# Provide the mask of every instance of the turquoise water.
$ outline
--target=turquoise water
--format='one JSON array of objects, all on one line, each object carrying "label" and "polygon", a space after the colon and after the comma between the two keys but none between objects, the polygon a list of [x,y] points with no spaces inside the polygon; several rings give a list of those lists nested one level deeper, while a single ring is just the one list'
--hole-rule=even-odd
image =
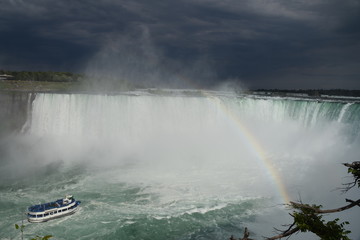
[{"label": "turquoise water", "polygon": [[[74,215],[38,224],[25,223],[25,237],[52,234],[57,239],[226,239],[233,235],[241,238],[244,227],[248,227],[254,239],[273,235],[273,228],[289,222],[276,179],[280,179],[290,198],[296,200],[300,195],[303,201],[318,202],[331,207],[342,205],[345,197],[331,191],[341,184],[347,170],[339,165],[346,159],[357,160],[360,152],[359,145],[360,108],[358,103],[283,99],[263,99],[210,95],[196,97],[172,96],[157,96],[145,94],[129,95],[37,94],[23,130],[1,140],[0,191],[0,239],[20,239],[20,234],[14,227],[15,223],[20,224],[27,206],[57,199],[69,193],[82,202],[79,211]],[[280,174],[276,177],[254,149],[248,135],[243,133],[244,129],[249,132],[267,160]],[[350,214],[346,217],[356,223],[360,221],[358,213]],[[360,236],[359,230],[353,225],[353,238]]]},{"label": "turquoise water", "polygon": [[1,238],[20,238],[19,234],[14,229],[14,223],[21,224],[21,213],[30,204],[36,204],[36,201],[44,202],[50,199],[61,197],[69,192],[74,193],[76,198],[82,201],[80,210],[73,215],[63,218],[50,221],[45,223],[33,224],[25,222],[25,237],[31,237],[38,235],[52,234],[58,239],[210,239],[221,239],[230,234],[235,234],[243,230],[242,221],[250,222],[255,221],[254,213],[264,207],[265,199],[229,199],[225,203],[224,199],[202,199],[202,201],[191,199],[178,199],[171,201],[166,201],[145,186],[138,186],[126,183],[112,183],[104,180],[103,176],[98,176],[85,170],[83,166],[71,166],[67,168],[60,164],[54,169],[48,168],[45,173],[41,171],[23,181],[14,181],[2,184],[1,191]]}]

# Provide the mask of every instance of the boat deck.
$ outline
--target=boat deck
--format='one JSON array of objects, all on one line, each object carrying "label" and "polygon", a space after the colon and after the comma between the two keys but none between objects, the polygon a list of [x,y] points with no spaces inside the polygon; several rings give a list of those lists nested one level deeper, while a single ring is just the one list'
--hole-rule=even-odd
[{"label": "boat deck", "polygon": [[29,212],[41,212],[52,209],[57,208],[64,207],[75,201],[73,201],[67,204],[63,204],[63,200],[61,199],[55,200],[57,201],[41,204],[32,206],[28,208]]}]

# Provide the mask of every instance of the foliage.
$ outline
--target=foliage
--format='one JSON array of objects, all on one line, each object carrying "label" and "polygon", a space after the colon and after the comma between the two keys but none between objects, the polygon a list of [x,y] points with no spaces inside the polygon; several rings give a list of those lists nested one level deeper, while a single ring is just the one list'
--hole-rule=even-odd
[{"label": "foliage", "polygon": [[12,71],[0,70],[0,75],[7,74],[5,75],[10,75],[9,80],[21,80],[26,81],[57,82],[76,82],[80,80],[84,77],[82,74],[77,74],[66,72],[55,72],[49,71],[45,72],[17,71]]},{"label": "foliage", "polygon": [[32,91],[77,91],[80,89],[83,91],[98,91],[103,92],[126,91],[145,87],[143,85],[129,81],[125,79],[119,79],[116,77],[111,78],[104,76],[93,77],[80,74],[65,72],[54,72],[50,71],[44,72],[18,71],[14,71],[0,70],[0,90],[9,90]]},{"label": "foliage", "polygon": [[20,226],[17,224],[15,224],[15,228],[20,230],[23,237],[23,234],[25,226],[24,225],[20,225]]},{"label": "foliage", "polygon": [[[334,209],[322,210],[322,205],[312,205],[294,202],[290,202],[289,206],[294,210],[291,215],[293,218],[293,222],[287,230],[282,231],[278,230],[279,234],[275,236],[267,238],[265,239],[272,240],[285,238],[299,232],[311,232],[318,236],[322,240],[351,240],[347,235],[352,232],[345,229],[345,226],[349,224],[349,222],[339,222],[339,218],[326,222],[323,218],[324,214],[329,214],[337,212],[341,212],[352,208],[356,206],[360,207],[360,199],[354,200],[347,199],[345,200],[351,204],[338,208]],[[344,184],[343,192],[347,192],[355,186],[360,187],[360,161],[356,162],[342,164],[348,167],[348,173],[352,174],[353,181],[349,183]],[[241,240],[249,240],[248,235],[244,236]],[[232,236],[230,239],[234,239]]]},{"label": "foliage", "polygon": [[296,90],[294,89],[258,89],[254,91],[257,92],[265,92],[269,93],[273,95],[281,95],[285,96],[287,93],[302,94],[306,94],[309,96],[317,97],[322,95],[339,96],[355,96],[359,97],[360,95],[360,90],[337,89],[305,89],[307,90],[301,89]]},{"label": "foliage", "polygon": [[[346,199],[346,201],[351,203],[351,204],[335,209],[326,210],[322,210],[320,205],[312,205],[300,203],[290,202],[290,207],[294,209],[293,213],[289,215],[293,216],[294,222],[289,229],[276,236],[268,239],[277,239],[294,234],[294,233],[299,231],[304,232],[311,232],[317,235],[323,240],[350,240],[347,235],[351,232],[343,228],[350,222],[343,222],[339,223],[339,219],[337,218],[331,221],[326,222],[323,218],[324,214],[339,212],[349,209],[355,206],[360,206],[360,198],[356,201]],[[345,188],[344,192],[349,191],[353,187],[357,185],[360,189],[360,162],[354,162],[352,163],[344,163],[344,165],[348,167],[348,173],[352,174],[353,180],[352,182],[345,184],[346,188]]]},{"label": "foliage", "polygon": [[354,162],[350,164],[346,163],[344,165],[348,167],[348,173],[352,174],[354,178],[353,182],[352,182],[345,184],[347,186],[346,191],[350,189],[357,184],[360,189],[360,162],[358,161],[359,162]]},{"label": "foliage", "polygon": [[[42,237],[37,235],[35,235],[37,236],[30,239],[31,240],[47,240],[53,237],[52,235],[47,235]],[[15,224],[15,228],[20,230],[23,236],[24,229],[25,227],[25,225],[20,225],[20,226],[17,224]]]},{"label": "foliage", "polygon": [[303,206],[292,206],[299,211],[294,211],[292,215],[294,219],[294,222],[301,232],[312,232],[324,240],[350,240],[346,235],[350,233],[350,231],[344,229],[345,224],[346,226],[350,222],[345,222],[338,224],[339,219],[337,218],[332,221],[326,222],[322,218],[323,216],[318,214],[314,209],[320,210],[321,205],[313,205],[311,206],[306,204]]},{"label": "foliage", "polygon": [[43,237],[39,236],[35,236],[37,237],[30,239],[33,240],[47,240],[53,237],[51,236],[53,235],[47,235]]},{"label": "foliage", "polygon": [[12,91],[33,92],[68,92],[79,91],[81,86],[81,84],[77,82],[48,82],[30,81],[10,80],[6,80],[4,81],[0,81],[0,91]]}]

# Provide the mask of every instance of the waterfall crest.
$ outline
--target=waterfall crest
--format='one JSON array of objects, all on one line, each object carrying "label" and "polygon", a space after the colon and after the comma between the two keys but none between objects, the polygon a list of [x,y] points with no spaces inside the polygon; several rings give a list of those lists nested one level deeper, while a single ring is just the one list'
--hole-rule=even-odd
[{"label": "waterfall crest", "polygon": [[194,132],[219,127],[225,124],[224,120],[227,116],[223,113],[224,108],[241,121],[254,121],[275,122],[294,121],[303,126],[310,127],[327,122],[337,122],[349,125],[353,134],[360,131],[360,103],[331,102],[327,101],[294,100],[284,99],[257,99],[245,97],[237,97],[205,96],[197,97],[165,96],[140,96],[118,95],[114,96],[98,95],[66,94],[38,94],[33,103],[33,109],[30,121],[30,132],[39,135],[49,134],[54,135],[64,135],[92,137],[107,137],[122,136],[128,138],[140,138],[147,134],[163,132],[170,134],[176,132]]}]

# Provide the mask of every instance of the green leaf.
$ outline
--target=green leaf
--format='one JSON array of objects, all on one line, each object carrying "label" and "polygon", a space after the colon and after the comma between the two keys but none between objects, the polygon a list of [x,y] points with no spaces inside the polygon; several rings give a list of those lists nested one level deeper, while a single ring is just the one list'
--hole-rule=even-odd
[{"label": "green leaf", "polygon": [[19,225],[17,224],[15,224],[15,228],[18,229],[19,229]]}]

